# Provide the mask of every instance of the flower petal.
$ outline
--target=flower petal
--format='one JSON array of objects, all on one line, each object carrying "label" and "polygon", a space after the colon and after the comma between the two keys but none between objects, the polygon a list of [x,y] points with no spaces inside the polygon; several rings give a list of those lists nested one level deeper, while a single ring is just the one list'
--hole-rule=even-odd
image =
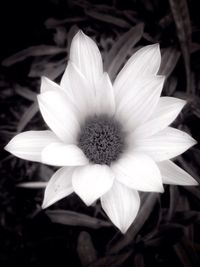
[{"label": "flower petal", "polygon": [[49,181],[45,190],[44,198],[42,206],[43,210],[44,209],[50,206],[56,202],[69,195],[73,192],[72,181],[72,174],[75,168],[73,167],[63,167],[56,171]]},{"label": "flower petal", "polygon": [[127,154],[115,163],[111,165],[111,169],[112,169],[115,175],[115,177],[118,181],[131,188],[136,190],[143,191],[163,192],[163,188],[161,176],[159,169],[154,161],[149,157],[143,154],[139,153],[134,153],[128,154],[127,152]]},{"label": "flower petal", "polygon": [[191,186],[198,185],[198,182],[189,174],[170,160],[165,160],[167,161],[159,162],[158,164],[162,177],[163,183],[167,184],[182,185],[188,186],[191,185]]},{"label": "flower petal", "polygon": [[184,152],[191,147],[196,144],[196,142],[191,136],[186,133],[179,130],[171,127],[167,127],[167,128],[156,134],[152,136],[144,138],[145,139],[140,138],[136,139],[133,135],[133,147],[134,151],[144,153],[148,155],[158,162],[173,158]]},{"label": "flower petal", "polygon": [[66,144],[58,142],[56,143],[52,143],[44,148],[41,155],[43,163],[55,166],[80,166],[88,164],[88,161],[85,156],[81,149],[79,148],[75,145],[71,144]]},{"label": "flower petal", "polygon": [[163,76],[152,76],[149,78],[144,80],[144,83],[135,90],[130,90],[126,95],[121,98],[121,101],[117,107],[116,116],[121,119],[126,128],[131,131],[144,122],[151,116],[155,109],[158,103],[162,89],[165,77]]},{"label": "flower petal", "polygon": [[44,76],[43,75],[41,79],[41,83],[40,92],[41,94],[49,91],[58,91],[63,89],[59,86],[59,85],[48,78]]},{"label": "flower petal", "polygon": [[96,114],[108,114],[112,116],[114,114],[115,110],[115,104],[114,93],[113,89],[112,84],[109,77],[107,73],[104,73],[104,74],[98,84],[96,90]]},{"label": "flower petal", "polygon": [[140,198],[138,192],[135,190],[128,188],[122,184],[116,181],[115,181],[111,189],[105,194],[101,197],[101,201],[102,207],[112,222],[119,228],[122,233],[125,233],[128,229],[136,217],[139,210],[140,204]]},{"label": "flower petal", "polygon": [[114,175],[110,169],[107,165],[103,165],[95,164],[93,165],[89,165],[82,167],[77,168],[73,173],[72,182],[74,190],[79,197],[84,201],[86,205],[90,205],[109,190],[111,187],[113,183],[114,177]]},{"label": "flower petal", "polygon": [[156,108],[151,117],[148,121],[138,127],[134,132],[134,136],[137,136],[138,138],[142,138],[153,135],[154,134],[162,130],[172,123],[178,115],[186,103],[184,100],[172,97],[161,97]]},{"label": "flower petal", "polygon": [[87,79],[86,79],[73,62],[69,61],[61,82],[61,86],[66,92],[66,88],[70,93],[71,99],[74,104],[79,111],[81,116],[84,117],[93,112],[94,112],[95,98],[95,88],[91,86]]},{"label": "flower petal", "polygon": [[31,131],[23,132],[19,134],[12,138],[5,148],[7,151],[20,158],[33,161],[41,162],[41,153],[44,148],[48,145],[53,142],[57,142],[58,140],[57,136],[52,132],[48,130],[44,131]]},{"label": "flower petal", "polygon": [[145,76],[151,74],[157,74],[158,71],[160,66],[161,60],[160,49],[158,44],[154,44],[156,45],[152,45],[146,46],[136,52],[127,62],[118,75],[114,83],[115,94],[119,100],[124,93],[124,92],[128,91],[136,82],[137,84],[137,80],[140,79]]},{"label": "flower petal", "polygon": [[78,68],[85,77],[90,83],[91,86],[94,87],[99,79],[103,73],[103,67],[101,55],[99,50],[95,42],[81,31],[79,31],[74,37],[71,44],[70,55],[70,59]]},{"label": "flower petal", "polygon": [[38,95],[38,101],[40,110],[42,115],[44,119],[47,124],[58,137],[63,141],[69,143],[73,143],[80,128],[80,126],[76,117],[77,112],[74,107],[72,103],[69,100],[65,93],[49,91],[42,94]]}]

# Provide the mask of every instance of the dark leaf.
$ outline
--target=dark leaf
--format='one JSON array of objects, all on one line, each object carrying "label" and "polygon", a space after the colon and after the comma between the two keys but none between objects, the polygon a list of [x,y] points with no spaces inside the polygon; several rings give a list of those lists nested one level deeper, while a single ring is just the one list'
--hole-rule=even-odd
[{"label": "dark leaf", "polygon": [[92,263],[93,262],[97,259],[97,253],[93,245],[90,234],[88,232],[82,231],[79,235],[78,239],[77,250],[79,257],[80,260],[83,267],[85,267]]},{"label": "dark leaf", "polygon": [[182,237],[184,233],[183,229],[184,228],[179,225],[170,223],[163,225],[157,230],[157,235],[156,235],[152,238],[148,240],[144,240],[144,242],[145,246],[150,247],[170,246],[178,242]]},{"label": "dark leaf", "polygon": [[130,28],[131,26],[127,21],[121,18],[104,13],[97,12],[92,10],[89,10],[85,9],[86,14],[91,17],[97,20],[117,26],[123,28]]},{"label": "dark leaf", "polygon": [[182,238],[181,242],[175,245],[174,244],[174,249],[183,267],[199,267],[200,265],[200,261],[198,257],[198,256],[189,242],[189,240],[183,239]]},{"label": "dark leaf", "polygon": [[31,56],[40,56],[53,55],[57,55],[57,54],[66,52],[67,51],[63,48],[60,48],[55,46],[45,45],[40,45],[36,46],[33,46],[23,50],[5,59],[2,63],[2,65],[8,67],[13,65],[26,59]]},{"label": "dark leaf", "polygon": [[184,59],[185,67],[187,82],[187,91],[189,94],[190,90],[191,77],[190,70],[190,53],[191,33],[191,27],[190,23],[189,12],[186,0],[169,0],[170,5],[171,9],[173,15],[177,30],[177,34],[179,39],[180,45]]},{"label": "dark leaf", "polygon": [[89,265],[88,267],[108,267],[106,266],[113,267],[118,267],[122,266],[123,263],[129,258],[132,253],[131,251],[121,254],[119,254],[111,256],[107,256],[103,258],[101,258],[95,262]]},{"label": "dark leaf", "polygon": [[105,68],[108,72],[111,78],[112,81],[116,75],[117,74],[124,63],[131,50],[135,45],[142,37],[143,32],[144,28],[144,24],[138,24],[120,37],[115,43],[112,47],[111,49],[106,56],[105,63]]},{"label": "dark leaf", "polygon": [[72,211],[62,210],[47,210],[46,213],[54,223],[58,223],[66,225],[76,226],[80,226],[89,227],[95,229],[97,229],[103,227],[110,227],[111,225],[110,223],[93,217],[83,214]]},{"label": "dark leaf", "polygon": [[162,59],[160,68],[159,73],[159,74],[164,75],[167,77],[165,78],[169,77],[172,72],[176,66],[177,63],[179,59],[181,54],[176,48],[170,47],[166,49],[165,49],[163,53],[162,54]]},{"label": "dark leaf", "polygon": [[20,85],[16,85],[15,90],[17,94],[25,98],[26,99],[30,100],[31,101],[36,101],[36,93],[33,92],[27,88],[19,86]]},{"label": "dark leaf", "polygon": [[17,127],[17,131],[18,133],[22,131],[32,119],[37,113],[39,110],[39,108],[37,102],[34,102],[25,112],[21,118],[19,122]]}]

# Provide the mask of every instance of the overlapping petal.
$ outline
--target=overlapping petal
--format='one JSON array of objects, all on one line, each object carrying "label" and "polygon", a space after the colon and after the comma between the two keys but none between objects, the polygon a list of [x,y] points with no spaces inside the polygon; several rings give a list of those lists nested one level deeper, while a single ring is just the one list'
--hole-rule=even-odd
[{"label": "overlapping petal", "polygon": [[127,62],[123,68],[118,75],[114,83],[114,88],[117,99],[118,100],[120,100],[124,93],[127,91],[131,90],[132,86],[136,83],[138,83],[138,79],[142,79],[151,74],[155,75],[158,71],[160,66],[161,60],[160,50],[158,44],[154,44],[156,45],[150,45],[143,48],[137,51]]},{"label": "overlapping petal", "polygon": [[163,192],[163,188],[161,175],[159,169],[156,164],[151,158],[144,154],[140,153],[128,153],[125,155],[115,163],[112,164],[111,167],[115,175],[115,177],[118,181],[131,188],[136,190],[143,191]]},{"label": "overlapping petal", "polygon": [[56,202],[69,195],[73,192],[72,181],[72,175],[75,168],[73,167],[63,167],[56,171],[49,181],[45,190],[44,198],[42,206],[43,209],[48,207],[55,203]]},{"label": "overlapping petal", "polygon": [[71,44],[70,53],[70,60],[74,63],[89,82],[91,86],[95,88],[96,85],[100,78],[103,73],[103,67],[101,55],[99,50],[95,42],[81,31],[79,31],[74,37]]},{"label": "overlapping petal", "polygon": [[62,88],[56,83],[48,78],[44,76],[42,76],[41,81],[40,93],[42,94],[43,93],[50,91],[56,92],[62,90]]},{"label": "overlapping petal", "polygon": [[89,165],[77,168],[73,173],[72,182],[74,190],[78,195],[85,203],[85,204],[89,206],[104,194],[112,187],[114,178],[114,175],[110,169],[109,166],[105,165],[93,164],[94,165]]},{"label": "overlapping petal", "polygon": [[61,82],[61,86],[64,90],[66,88],[70,93],[71,99],[74,104],[79,112],[79,116],[81,117],[85,117],[94,113],[95,99],[95,88],[91,86],[89,82],[80,71],[72,61],[69,61]]},{"label": "overlapping petal", "polygon": [[189,174],[170,160],[165,160],[167,161],[159,162],[158,164],[162,177],[163,183],[168,184],[181,185],[188,186],[192,185],[190,186],[198,185],[197,181]]},{"label": "overlapping petal", "polygon": [[107,114],[111,116],[115,113],[115,100],[114,93],[113,89],[112,84],[109,77],[107,73],[104,73],[97,86],[96,87],[96,102],[95,100],[96,105],[95,110],[97,115],[102,114]]},{"label": "overlapping petal", "polygon": [[137,215],[140,205],[140,198],[138,192],[135,190],[131,189],[116,181],[115,181],[111,189],[105,194],[101,197],[101,201],[102,207],[112,222],[119,228],[122,233],[125,233],[132,223]]},{"label": "overlapping petal", "polygon": [[31,131],[23,132],[19,134],[12,138],[5,148],[5,150],[9,151],[9,152],[18,157],[27,160],[41,162],[41,153],[42,151],[45,147],[53,142],[57,142],[58,140],[57,136],[52,132],[48,130],[44,130],[46,131]]},{"label": "overlapping petal", "polygon": [[46,146],[43,150],[41,156],[42,162],[46,164],[57,166],[80,166],[88,164],[88,161],[86,157],[82,151],[78,146],[71,144],[66,144],[59,142],[55,142]]},{"label": "overlapping petal", "polygon": [[162,89],[165,78],[164,76],[151,76],[147,78],[149,79],[145,79],[143,84],[139,87],[134,90],[130,89],[128,93],[123,96],[122,97],[118,106],[117,107],[116,116],[120,118],[126,128],[130,131],[134,130],[137,126],[142,124],[144,122],[151,116],[155,109],[158,103]]},{"label": "overlapping petal", "polygon": [[172,97],[161,97],[155,110],[147,122],[141,125],[134,131],[133,138],[142,138],[153,135],[162,130],[171,124],[176,118],[186,103],[186,101],[184,100]]},{"label": "overlapping petal", "polygon": [[68,98],[65,93],[59,92],[49,91],[42,94],[38,95],[38,101],[40,110],[44,120],[47,124],[52,130],[63,142],[70,143],[74,143],[76,138],[77,132],[79,131],[80,127],[77,117],[77,112],[75,108]]},{"label": "overlapping petal", "polygon": [[139,152],[144,153],[148,155],[157,162],[162,161],[173,158],[181,154],[191,147],[196,144],[196,142],[191,136],[186,133],[179,130],[171,127],[166,128],[160,132],[152,136],[144,138],[140,138],[132,140],[132,148],[133,146],[135,152]]}]

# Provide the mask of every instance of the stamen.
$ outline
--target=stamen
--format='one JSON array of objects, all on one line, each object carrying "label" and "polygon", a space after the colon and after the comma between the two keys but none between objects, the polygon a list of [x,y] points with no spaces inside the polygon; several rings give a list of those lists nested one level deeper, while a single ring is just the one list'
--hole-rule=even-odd
[{"label": "stamen", "polygon": [[124,150],[125,146],[125,133],[123,132],[121,124],[117,121],[112,118],[105,115],[100,115],[98,116],[88,117],[85,121],[81,128],[77,141],[78,141],[78,145],[82,150],[85,154],[89,161],[96,164],[105,164],[110,165],[112,161],[116,161]]}]

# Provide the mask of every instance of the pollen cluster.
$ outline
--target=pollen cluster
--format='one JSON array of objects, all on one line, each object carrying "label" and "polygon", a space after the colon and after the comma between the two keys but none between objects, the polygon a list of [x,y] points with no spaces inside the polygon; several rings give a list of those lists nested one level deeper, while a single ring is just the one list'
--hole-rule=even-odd
[{"label": "pollen cluster", "polygon": [[103,164],[110,165],[114,161],[118,159],[121,154],[124,150],[125,146],[125,134],[123,131],[120,123],[112,118],[105,115],[100,115],[98,116],[88,117],[85,121],[81,128],[77,141],[78,141],[78,145],[82,150],[91,163],[99,164]]}]

